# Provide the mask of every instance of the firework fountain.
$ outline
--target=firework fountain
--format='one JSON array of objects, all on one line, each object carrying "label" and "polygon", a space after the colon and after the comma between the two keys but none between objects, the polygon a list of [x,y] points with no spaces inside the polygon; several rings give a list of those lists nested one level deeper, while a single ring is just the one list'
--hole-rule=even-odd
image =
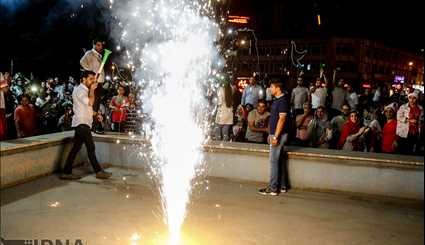
[{"label": "firework fountain", "polygon": [[213,20],[211,1],[175,0],[130,0],[120,4],[111,2],[111,6],[119,23],[120,29],[119,45],[116,50],[125,51],[127,64],[135,73],[135,79],[141,89],[141,94],[140,98],[143,104],[143,111],[149,116],[150,120],[144,122],[143,128],[149,143],[150,153],[149,159],[152,175],[156,177],[160,189],[164,220],[169,230],[169,244],[178,244],[180,239],[180,232],[186,213],[186,207],[189,201],[193,179],[202,171],[202,146],[206,138],[206,133],[208,129],[208,118],[211,112],[205,97],[205,91],[210,88],[219,72],[219,64],[223,64],[219,57],[219,53],[215,44],[220,34],[218,26]]}]

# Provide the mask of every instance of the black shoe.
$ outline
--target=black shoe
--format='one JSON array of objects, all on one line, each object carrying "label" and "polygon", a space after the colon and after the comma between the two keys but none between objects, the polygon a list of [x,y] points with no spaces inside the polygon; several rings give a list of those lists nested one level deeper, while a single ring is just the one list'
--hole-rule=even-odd
[{"label": "black shoe", "polygon": [[96,178],[99,179],[109,179],[112,175],[111,173],[103,171],[98,172],[96,174]]},{"label": "black shoe", "polygon": [[280,193],[287,193],[288,191],[287,187],[282,187],[280,191]]},{"label": "black shoe", "polygon": [[77,175],[70,173],[72,174],[62,174],[60,177],[60,179],[67,180],[77,180],[82,178],[81,176]]},{"label": "black shoe", "polygon": [[267,188],[260,189],[258,192],[260,193],[258,194],[267,195],[276,196],[280,194],[275,190],[270,189],[272,188],[267,187]]}]

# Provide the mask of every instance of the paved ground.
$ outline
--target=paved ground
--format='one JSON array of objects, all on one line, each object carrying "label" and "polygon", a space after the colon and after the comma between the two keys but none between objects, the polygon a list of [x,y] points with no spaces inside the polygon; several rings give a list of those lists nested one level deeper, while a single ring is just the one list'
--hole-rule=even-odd
[{"label": "paved ground", "polygon": [[[378,201],[366,201],[348,196],[299,191],[295,190],[278,197],[265,197],[255,193],[261,184],[220,179],[209,179],[209,184],[204,184],[195,189],[186,221],[183,228],[185,245],[199,244],[206,245],[235,245],[318,244],[322,245],[331,244],[401,244],[412,245],[424,243],[424,215],[423,208],[382,203]],[[126,182],[119,177],[131,171],[113,168],[114,178],[109,181],[100,181],[89,175],[77,182],[59,181],[56,176],[50,176],[12,188],[1,191],[1,237],[8,239],[83,239],[84,245],[163,244],[166,229],[162,222],[158,193],[143,173],[131,172],[135,176],[128,176]],[[136,232],[140,237],[138,242],[132,243],[129,239]]]}]

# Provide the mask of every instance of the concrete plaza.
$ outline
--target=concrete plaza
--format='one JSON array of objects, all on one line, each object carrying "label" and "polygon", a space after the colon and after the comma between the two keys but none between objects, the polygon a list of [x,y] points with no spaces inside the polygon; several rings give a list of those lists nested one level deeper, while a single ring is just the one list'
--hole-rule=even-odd
[{"label": "concrete plaza", "polygon": [[[311,192],[295,190],[277,197],[263,196],[257,194],[257,189],[263,187],[261,183],[240,181],[217,178],[208,178],[208,180],[194,189],[183,229],[184,244],[220,245],[317,244],[402,244],[411,245],[424,243],[424,215],[423,208],[414,204],[395,204],[376,199],[365,199],[348,195]],[[114,168],[108,169],[115,174],[111,180],[101,181],[88,174],[79,181],[61,181],[55,174],[16,186],[1,190],[1,237],[8,239],[82,239],[85,244],[95,245],[152,244],[165,244],[166,227],[163,223],[158,190],[142,171]],[[130,239],[135,233],[139,239],[135,242]],[[79,168],[75,172],[84,173],[85,168]],[[126,176],[126,181],[121,177]]]}]

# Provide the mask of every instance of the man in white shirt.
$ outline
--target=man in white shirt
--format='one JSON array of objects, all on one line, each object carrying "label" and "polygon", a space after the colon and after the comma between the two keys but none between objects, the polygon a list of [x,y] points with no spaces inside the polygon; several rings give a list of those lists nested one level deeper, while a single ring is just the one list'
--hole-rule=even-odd
[{"label": "man in white shirt", "polygon": [[255,109],[257,106],[258,101],[260,98],[260,91],[262,90],[261,86],[257,84],[257,77],[252,77],[248,86],[244,89],[241,100],[241,105],[245,106],[248,104],[250,104],[254,106]]},{"label": "man in white shirt", "polygon": [[[106,93],[102,86],[104,82],[104,77],[105,77],[103,68],[98,74],[102,61],[102,55],[104,48],[105,42],[100,39],[93,39],[93,48],[85,53],[83,57],[81,58],[80,63],[81,67],[85,70],[89,71],[93,71],[96,75],[96,82],[101,84],[95,89],[95,100],[93,104],[94,115],[96,116],[98,112],[102,98]],[[103,129],[101,129],[100,123],[95,116],[94,128],[95,132],[99,133],[103,133]]]},{"label": "man in white shirt", "polygon": [[258,101],[257,109],[250,112],[248,116],[248,124],[246,133],[245,137],[247,141],[251,142],[260,143],[265,143],[266,141],[264,136],[268,133],[268,121],[270,114],[270,113],[266,111],[267,107],[266,103],[263,99]]},{"label": "man in white shirt", "polygon": [[63,173],[61,179],[72,180],[80,179],[82,177],[71,173],[75,157],[81,148],[83,143],[86,145],[88,156],[97,178],[102,179],[106,179],[111,177],[110,173],[103,171],[95,156],[95,147],[91,133],[91,127],[93,120],[93,111],[92,107],[95,99],[94,92],[97,86],[96,77],[96,73],[92,71],[83,71],[81,83],[75,88],[72,95],[73,101],[73,107],[74,115],[72,119],[72,127],[75,128],[74,144],[67,158]]},{"label": "man in white shirt", "polygon": [[311,94],[311,101],[313,110],[315,110],[320,106],[325,106],[326,102],[326,98],[327,94],[326,89],[322,87],[322,83],[320,78],[318,78],[316,79],[315,88],[314,90]]},{"label": "man in white shirt", "polygon": [[309,100],[309,89],[303,86],[303,81],[302,77],[299,77],[297,81],[297,85],[292,91],[291,99],[291,103],[295,111],[294,116],[296,116],[303,113],[303,104]]},{"label": "man in white shirt", "polygon": [[353,110],[356,110],[359,103],[359,99],[357,94],[353,89],[351,85],[348,85],[347,88],[348,94],[347,98],[347,102],[350,106],[352,111]]}]

